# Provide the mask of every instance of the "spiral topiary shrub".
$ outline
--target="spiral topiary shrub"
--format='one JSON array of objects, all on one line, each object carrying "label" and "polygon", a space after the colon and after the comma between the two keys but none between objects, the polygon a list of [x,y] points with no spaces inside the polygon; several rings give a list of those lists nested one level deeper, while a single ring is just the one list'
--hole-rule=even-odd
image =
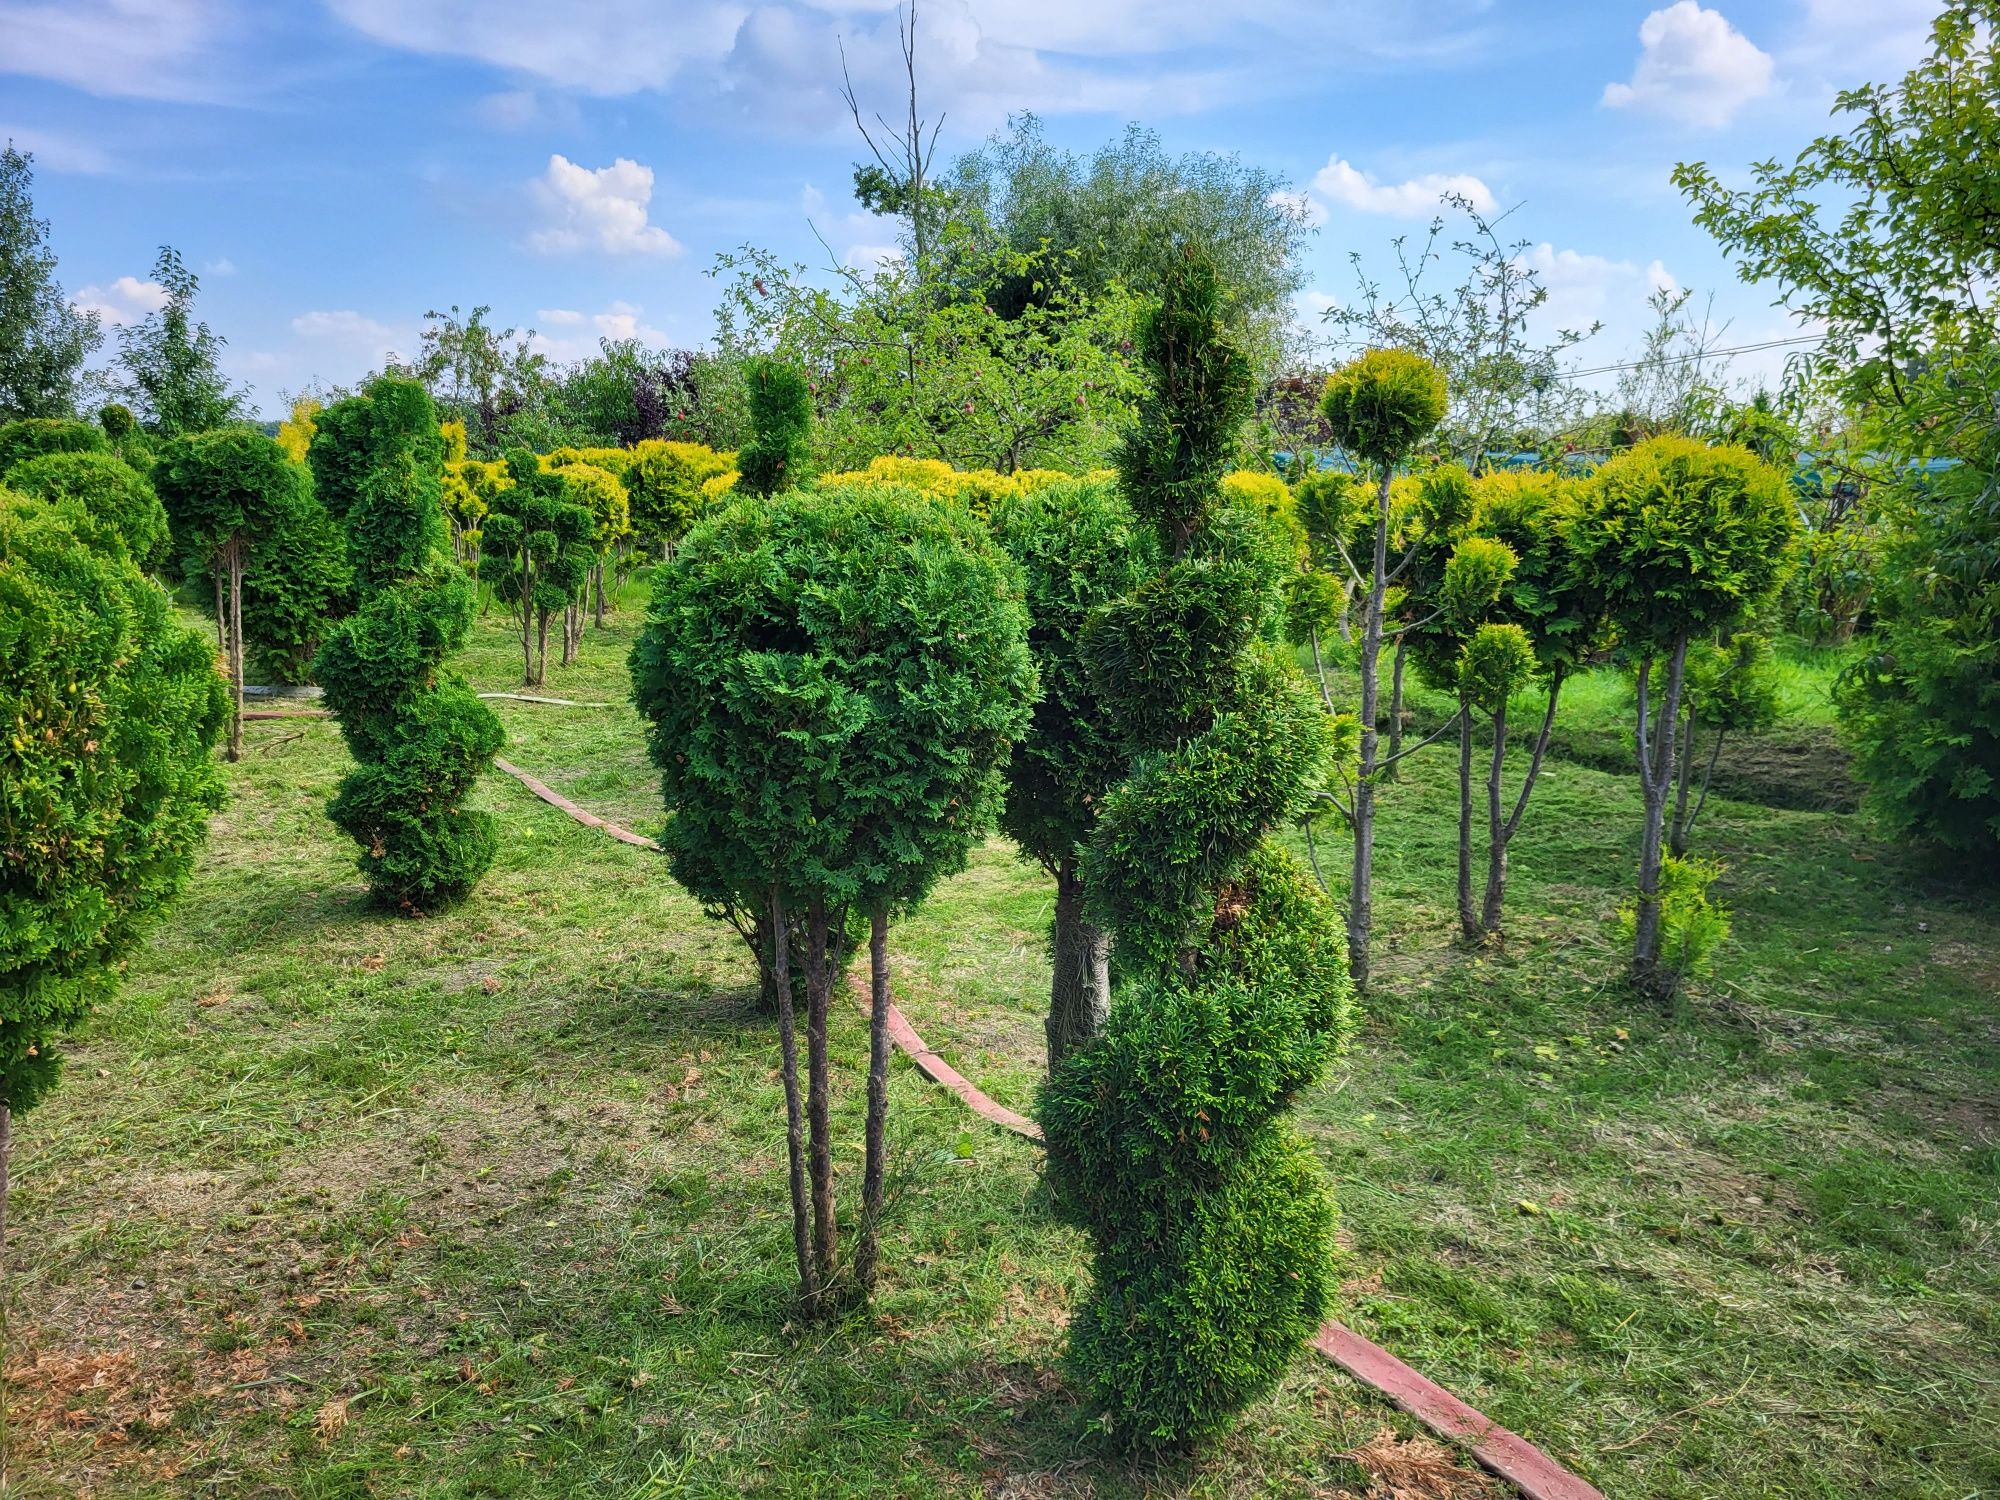
[{"label": "spiral topiary shrub", "polygon": [[384,906],[413,916],[434,912],[467,896],[493,861],[496,841],[491,817],[460,805],[505,740],[498,720],[461,677],[443,665],[470,628],[475,603],[472,583],[452,561],[440,495],[443,447],[430,397],[413,381],[384,376],[323,414],[308,455],[329,509],[343,518],[360,604],[320,649],[314,670],[356,763],[329,807],[330,817],[361,845],[359,864],[373,896]]},{"label": "spiral topiary shrub", "polygon": [[109,452],[69,451],[52,453],[16,464],[6,477],[8,485],[18,491],[50,500],[73,500],[119,536],[133,561],[143,569],[156,568],[166,560],[169,527],[166,512],[150,483],[127,463]]},{"label": "spiral topiary shrub", "polygon": [[1248,368],[1229,343],[1212,267],[1191,256],[1172,273],[1140,339],[1153,388],[1118,466],[1128,499],[1158,529],[1163,564],[1131,594],[1096,611],[1083,643],[1094,681],[1131,757],[1129,775],[1104,798],[1082,867],[1095,918],[1114,932],[1117,986],[1105,1032],[1063,1061],[1040,1098],[1057,1208],[1092,1236],[1093,1280],[1071,1323],[1070,1364],[1127,1443],[1184,1442],[1211,1433],[1272,1386],[1326,1312],[1332,1288],[1333,1201],[1306,1143],[1282,1117],[1293,1096],[1318,1076],[1343,1041],[1352,1002],[1337,918],[1328,899],[1268,834],[1307,802],[1331,753],[1335,728],[1312,690],[1274,645],[1287,561],[1262,524],[1223,502],[1219,478],[1251,394]]},{"label": "spiral topiary shrub", "polygon": [[165,592],[140,574],[115,535],[100,549],[71,523],[91,517],[71,500],[51,503],[0,490],[0,883],[0,1152],[4,1152],[10,1114],[28,1109],[54,1085],[61,1060],[52,1041],[116,983],[115,963],[134,948],[152,919],[182,888],[223,793],[212,752],[228,715],[228,691],[204,635],[179,625]]}]

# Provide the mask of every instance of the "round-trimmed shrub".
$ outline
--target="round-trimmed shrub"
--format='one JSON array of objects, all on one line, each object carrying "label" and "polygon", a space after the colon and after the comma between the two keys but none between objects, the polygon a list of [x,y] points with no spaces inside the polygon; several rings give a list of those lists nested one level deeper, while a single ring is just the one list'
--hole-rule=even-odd
[{"label": "round-trimmed shrub", "polygon": [[465,897],[490,866],[497,846],[492,818],[460,804],[505,741],[498,719],[445,660],[463,643],[475,610],[473,585],[451,559],[440,495],[444,448],[430,397],[413,381],[384,376],[322,414],[309,454],[329,509],[343,517],[361,604],[321,647],[314,669],[356,763],[329,808],[330,817],[361,845],[358,863],[377,902],[411,916],[435,912]]},{"label": "round-trimmed shrub", "polygon": [[1140,335],[1152,389],[1118,467],[1130,502],[1157,527],[1164,564],[1127,597],[1095,610],[1083,642],[1086,661],[1131,759],[1128,776],[1104,797],[1082,867],[1095,918],[1114,932],[1118,982],[1106,1031],[1063,1061],[1041,1096],[1057,1208],[1093,1240],[1092,1283],[1071,1324],[1071,1365],[1126,1442],[1184,1442],[1212,1432],[1275,1384],[1330,1304],[1334,1203],[1305,1143],[1282,1117],[1292,1098],[1322,1072],[1346,1033],[1352,996],[1332,903],[1268,834],[1303,808],[1333,751],[1334,727],[1310,687],[1273,644],[1291,563],[1263,520],[1224,500],[1223,463],[1250,404],[1250,372],[1229,342],[1212,267],[1193,257],[1176,268]]},{"label": "round-trimmed shrub", "polygon": [[1444,374],[1428,360],[1408,349],[1370,349],[1330,375],[1321,395],[1321,409],[1330,424],[1335,443],[1372,464],[1392,466],[1410,452],[1443,419],[1448,401]]},{"label": "round-trimmed shrub", "polygon": [[111,444],[104,431],[86,422],[59,418],[24,418],[0,426],[0,480],[12,484],[8,476],[13,467],[25,461],[56,453],[110,452]]},{"label": "round-trimmed shrub", "polygon": [[164,591],[140,574],[121,546],[95,548],[69,523],[75,502],[48,503],[0,491],[0,869],[0,1107],[25,1111],[53,1084],[60,1061],[52,1040],[115,983],[114,962],[133,949],[153,917],[180,891],[223,795],[212,752],[227,717],[228,695],[205,636],[178,625]]},{"label": "round-trimmed shrub", "polygon": [[144,569],[158,568],[167,558],[168,526],[166,512],[150,483],[126,462],[107,452],[66,450],[18,463],[7,475],[8,485],[21,492],[50,500],[74,500],[101,523],[110,527],[122,540],[132,559]]}]

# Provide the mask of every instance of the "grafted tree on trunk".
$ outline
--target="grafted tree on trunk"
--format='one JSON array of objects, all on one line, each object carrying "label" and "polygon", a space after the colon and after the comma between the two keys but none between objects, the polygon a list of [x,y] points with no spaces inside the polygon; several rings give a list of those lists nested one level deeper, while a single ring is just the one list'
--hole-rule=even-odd
[{"label": "grafted tree on trunk", "polygon": [[1624,451],[1596,472],[1597,502],[1582,522],[1578,561],[1601,594],[1621,651],[1637,670],[1635,757],[1645,807],[1638,872],[1632,977],[1641,994],[1664,1003],[1678,986],[1678,971],[1660,963],[1661,881],[1667,810],[1674,787],[1689,650],[1697,639],[1730,630],[1770,597],[1788,574],[1797,538],[1797,522],[1780,475],[1743,447],[1707,447],[1687,437],[1659,437]]},{"label": "grafted tree on trunk", "polygon": [[[997,812],[1006,751],[1025,726],[1036,687],[1015,571],[971,515],[917,503],[895,489],[745,498],[691,532],[675,559],[656,574],[654,601],[631,658],[635,692],[672,816],[663,839],[676,878],[711,907],[730,913],[760,955],[777,1011],[802,1311],[819,1318],[868,1295],[878,1272],[887,1173],[889,922],[962,864]],[[869,922],[870,1038],[861,1205],[846,1270],[837,1220],[829,1030],[850,917]],[[802,969],[806,1065],[800,1090],[795,1014]]]}]

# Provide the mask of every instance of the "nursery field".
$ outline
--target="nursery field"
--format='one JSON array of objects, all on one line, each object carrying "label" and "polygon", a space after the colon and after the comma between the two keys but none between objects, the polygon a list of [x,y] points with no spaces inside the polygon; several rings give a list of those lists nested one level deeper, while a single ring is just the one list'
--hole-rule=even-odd
[{"label": "nursery field", "polygon": [[[876,1306],[843,1326],[794,1328],[783,1119],[773,1040],[741,942],[669,880],[662,859],[573,823],[496,771],[476,797],[501,823],[500,863],[460,910],[418,923],[377,914],[324,807],[348,761],[331,722],[257,723],[183,902],[71,1048],[69,1082],[16,1129],[11,1431],[22,1497],[703,1496],[1496,1496],[1507,1492],[1307,1352],[1278,1392],[1197,1458],[1111,1455],[1056,1366],[1085,1248],[1048,1214],[1033,1145],[989,1130],[899,1062],[891,1082],[891,1208]],[[1966,1497],[2000,1488],[2000,923],[1981,892],[1807,795],[1711,802],[1697,846],[1723,861],[1734,938],[1669,1016],[1630,999],[1612,918],[1639,840],[1637,785],[1588,754],[1553,762],[1513,849],[1507,947],[1473,955],[1452,942],[1453,764],[1443,748],[1408,760],[1380,804],[1376,975],[1357,1042],[1301,1111],[1341,1198],[1342,1319],[1617,1497]],[[998,840],[891,936],[897,1000],[930,1042],[1003,1102],[1028,1110],[1041,1069],[1049,884]],[[638,618],[631,602],[545,690],[609,709],[498,702],[512,760],[592,811],[647,831],[662,818],[623,666]],[[834,1033],[844,1195],[858,1182],[866,1021],[842,1007]],[[499,614],[482,621],[461,663],[483,690],[518,684],[518,643]],[[1609,734],[1608,689],[1585,684],[1557,748]],[[1827,718],[1802,667],[1778,733],[1818,734]]]}]

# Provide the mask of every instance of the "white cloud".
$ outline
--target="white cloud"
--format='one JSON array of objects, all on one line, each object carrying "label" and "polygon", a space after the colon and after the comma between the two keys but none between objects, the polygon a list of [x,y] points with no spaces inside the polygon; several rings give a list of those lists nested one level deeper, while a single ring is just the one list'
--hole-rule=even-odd
[{"label": "white cloud", "polygon": [[227,277],[235,275],[238,269],[233,261],[227,255],[210,260],[204,264],[205,273],[218,277]]},{"label": "white cloud", "polygon": [[1421,217],[1439,213],[1443,198],[1449,193],[1464,198],[1483,216],[1497,211],[1497,199],[1479,177],[1468,174],[1425,173],[1398,183],[1383,183],[1336,155],[1313,177],[1310,192],[1321,205],[1335,204],[1358,212],[1406,217]]},{"label": "white cloud", "polygon": [[800,207],[818,236],[830,246],[841,245],[840,264],[851,269],[872,272],[902,260],[902,252],[894,240],[900,221],[894,218],[859,210],[842,211],[834,209],[825,194],[815,186],[808,184],[801,190]]},{"label": "white cloud", "polygon": [[579,324],[584,320],[584,313],[573,309],[539,309],[536,314],[536,322],[559,326]]},{"label": "white cloud", "polygon": [[572,362],[598,354],[600,340],[636,340],[647,347],[664,347],[674,342],[668,333],[646,321],[642,306],[616,299],[600,311],[588,314],[572,309],[539,309],[535,321],[576,330],[562,335],[535,331],[529,344],[533,350],[558,363]]},{"label": "white cloud", "polygon": [[1744,105],[1771,92],[1774,79],[1774,60],[1735,28],[1719,11],[1704,8],[1694,0],[1680,0],[1648,15],[1640,27],[1641,54],[1630,82],[1606,84],[1601,101],[1606,107],[1643,109],[1689,125],[1714,128],[1725,125]]},{"label": "white cloud", "polygon": [[1281,190],[1271,193],[1268,201],[1298,215],[1309,225],[1317,227],[1326,223],[1329,216],[1326,207],[1307,190]]},{"label": "white cloud", "polygon": [[490,129],[516,132],[549,125],[572,128],[580,123],[580,110],[571,99],[543,94],[531,89],[513,89],[484,95],[473,107],[473,116]]},{"label": "white cloud", "polygon": [[533,184],[533,194],[548,223],[528,237],[528,246],[539,253],[552,254],[594,249],[609,254],[673,255],[682,248],[667,230],[649,222],[649,207],[655,183],[652,169],[628,158],[618,158],[608,167],[592,169],[576,165],[560,154],[552,154],[545,175]]},{"label": "white cloud", "polygon": [[139,322],[147,315],[163,308],[169,299],[166,289],[162,284],[128,275],[119,277],[107,287],[92,285],[81,288],[72,299],[73,305],[83,312],[94,312],[107,324],[120,325]]},{"label": "white cloud", "polygon": [[50,171],[94,175],[110,172],[114,165],[109,154],[93,144],[64,134],[10,125],[0,125],[0,140],[34,157],[36,168]]},{"label": "white cloud", "polygon": [[183,100],[211,99],[222,92],[202,72],[213,65],[212,43],[225,29],[222,0],[8,0],[0,0],[0,71],[43,78],[101,96]]}]

